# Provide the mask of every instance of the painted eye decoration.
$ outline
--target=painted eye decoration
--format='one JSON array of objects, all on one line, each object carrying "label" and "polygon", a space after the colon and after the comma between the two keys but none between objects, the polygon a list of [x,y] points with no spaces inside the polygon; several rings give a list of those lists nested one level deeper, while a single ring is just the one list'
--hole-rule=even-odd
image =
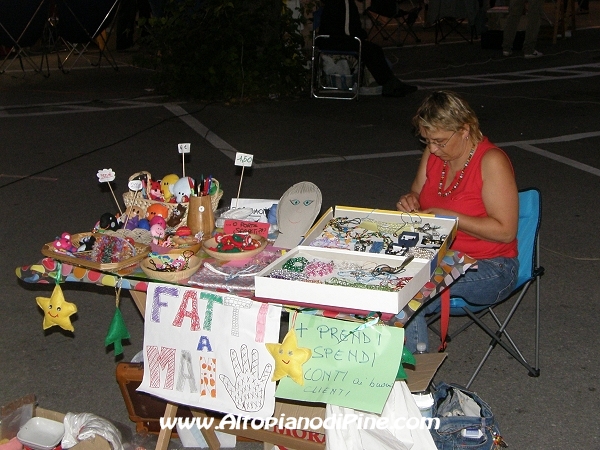
[{"label": "painted eye decoration", "polygon": [[301,203],[300,202],[298,199],[297,199],[290,199],[291,204],[295,206]]},{"label": "painted eye decoration", "polygon": [[306,199],[308,200],[306,200],[303,202],[304,206],[308,206],[314,202],[314,200]]}]

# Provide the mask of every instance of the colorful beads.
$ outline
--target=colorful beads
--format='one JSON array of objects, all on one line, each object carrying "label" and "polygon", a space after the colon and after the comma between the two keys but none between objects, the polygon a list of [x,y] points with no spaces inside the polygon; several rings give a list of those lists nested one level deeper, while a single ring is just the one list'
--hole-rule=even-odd
[{"label": "colorful beads", "polygon": [[219,233],[215,235],[216,247],[210,248],[210,250],[222,253],[237,253],[254,250],[261,246],[261,242],[253,238],[247,233],[239,233],[227,234]]},{"label": "colorful beads", "polygon": [[310,277],[323,277],[332,274],[334,269],[334,265],[333,261],[326,262],[317,260],[314,260],[307,265],[305,269],[306,274]]},{"label": "colorful beads", "polygon": [[290,259],[283,265],[283,269],[286,270],[299,273],[304,271],[309,262],[306,258],[302,257],[295,257]]}]

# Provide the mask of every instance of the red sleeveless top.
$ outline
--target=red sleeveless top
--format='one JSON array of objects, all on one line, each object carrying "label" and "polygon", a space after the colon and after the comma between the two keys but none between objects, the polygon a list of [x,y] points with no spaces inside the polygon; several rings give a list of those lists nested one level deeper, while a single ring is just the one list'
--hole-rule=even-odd
[{"label": "red sleeveless top", "polygon": [[[437,195],[444,161],[432,154],[428,159],[426,169],[427,178],[419,197],[421,209],[425,210],[429,208],[441,208],[476,217],[486,217],[487,213],[482,198],[482,190],[483,184],[481,163],[483,157],[488,150],[496,147],[485,137],[478,145],[459,185],[452,193],[445,197]],[[503,256],[508,257],[516,257],[518,252],[516,239],[509,243],[493,242],[477,238],[459,230],[451,248],[462,252],[476,259],[486,259]],[[461,171],[458,171],[449,186],[453,186],[456,182]],[[504,195],[499,191],[496,195]]]}]

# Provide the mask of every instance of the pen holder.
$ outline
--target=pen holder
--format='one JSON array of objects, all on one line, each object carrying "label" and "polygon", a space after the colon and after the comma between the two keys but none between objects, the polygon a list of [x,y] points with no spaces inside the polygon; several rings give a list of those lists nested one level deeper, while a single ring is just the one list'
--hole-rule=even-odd
[{"label": "pen holder", "polygon": [[203,241],[210,238],[215,227],[214,215],[211,203],[211,198],[208,194],[203,196],[190,196],[187,220],[187,225],[195,236],[198,232],[203,232]]}]

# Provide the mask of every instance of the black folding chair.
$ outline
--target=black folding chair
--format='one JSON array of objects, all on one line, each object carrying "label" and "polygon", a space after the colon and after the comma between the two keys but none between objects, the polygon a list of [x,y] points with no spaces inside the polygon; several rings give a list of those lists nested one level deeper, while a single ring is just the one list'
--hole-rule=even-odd
[{"label": "black folding chair", "polygon": [[[118,11],[120,0],[56,0],[56,45],[65,45],[68,52],[64,58],[58,57],[59,66],[64,73],[68,73],[88,50],[91,45],[97,45],[99,51],[97,61],[89,64],[100,66],[103,57],[114,70],[118,70],[118,66],[107,45],[112,31],[105,32],[116,16]],[[76,57],[67,68],[66,63],[72,57]]]},{"label": "black folding chair", "polygon": [[[455,33],[462,37],[466,42],[472,43],[476,35],[476,30],[474,26],[468,23],[468,19],[464,18],[444,17],[435,22],[435,42],[436,44],[446,39],[450,34]],[[470,31],[470,36],[466,36],[461,29],[462,25],[467,25]]]},{"label": "black folding chair", "polygon": [[378,3],[373,2],[365,11],[365,15],[370,19],[372,25],[369,30],[367,39],[372,42],[376,42],[379,37],[385,42],[389,42],[396,46],[402,46],[408,37],[412,37],[416,43],[422,42],[413,29],[413,27],[423,7],[417,6],[408,11],[395,8],[396,4],[394,0],[393,4],[394,8],[388,8],[378,9]]},{"label": "black folding chair", "polygon": [[[313,15],[313,38],[311,62],[311,96],[315,98],[349,100],[358,100],[361,82],[362,62],[362,43],[358,37],[342,36],[319,35],[318,31],[322,9],[318,9]],[[352,75],[327,75],[324,70],[324,57],[341,57],[354,62]]]},{"label": "black folding chair", "polygon": [[21,69],[25,72],[24,61],[28,64],[37,72],[42,72],[44,61],[46,62],[46,76],[50,75],[46,53],[42,53],[42,58],[39,64],[34,61],[29,48],[41,40],[45,24],[48,17],[48,8],[46,0],[0,0],[0,45],[5,47],[6,53],[0,64],[0,74],[6,72],[15,61],[19,61]]}]

